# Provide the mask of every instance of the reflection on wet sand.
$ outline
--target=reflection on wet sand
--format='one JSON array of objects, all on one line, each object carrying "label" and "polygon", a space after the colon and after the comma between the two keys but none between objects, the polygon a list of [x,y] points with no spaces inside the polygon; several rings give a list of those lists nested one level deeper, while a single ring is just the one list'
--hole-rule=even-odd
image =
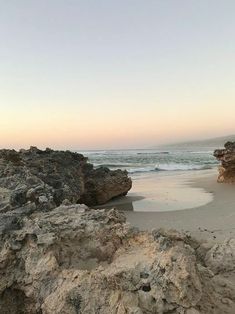
[{"label": "reflection on wet sand", "polygon": [[196,172],[186,172],[158,173],[159,174],[154,173],[139,177],[133,177],[133,186],[131,192],[129,192],[127,196],[116,198],[102,206],[96,208],[107,208],[109,209],[114,207],[120,210],[124,211],[147,212],[161,212],[183,210],[205,205],[213,200],[213,194],[207,192],[202,188],[192,186],[190,182],[198,176],[207,175],[212,173],[211,169],[210,171]]}]

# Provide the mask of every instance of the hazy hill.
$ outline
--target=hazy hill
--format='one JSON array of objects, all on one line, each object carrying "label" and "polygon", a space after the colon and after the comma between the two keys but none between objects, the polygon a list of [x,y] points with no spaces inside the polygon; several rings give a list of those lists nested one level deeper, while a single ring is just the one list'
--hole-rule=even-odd
[{"label": "hazy hill", "polygon": [[201,150],[213,150],[219,148],[223,148],[225,142],[230,141],[235,141],[235,135],[229,135],[227,136],[212,138],[204,140],[191,141],[174,143],[172,144],[162,145],[154,148],[169,149],[175,149],[179,150],[183,149],[192,150],[196,149]]}]

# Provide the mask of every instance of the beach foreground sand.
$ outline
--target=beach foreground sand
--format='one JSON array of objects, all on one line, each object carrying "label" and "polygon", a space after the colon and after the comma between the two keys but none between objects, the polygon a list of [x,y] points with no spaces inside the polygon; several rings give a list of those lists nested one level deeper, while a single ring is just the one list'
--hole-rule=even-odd
[{"label": "beach foreground sand", "polygon": [[[192,200],[189,208],[185,208],[185,200],[182,198],[182,205],[185,209],[179,210],[180,200],[175,200],[176,207],[170,198],[165,198],[165,202],[169,205],[167,211],[145,211],[144,207],[148,207],[151,200],[140,195],[134,195],[130,193],[130,196],[113,201],[109,206],[114,206],[125,211],[128,222],[132,225],[138,227],[143,230],[149,230],[157,228],[176,229],[179,231],[189,232],[198,239],[204,239],[216,241],[220,241],[226,238],[235,236],[235,189],[234,185],[224,184],[217,183],[217,172],[215,168],[214,170],[195,172],[184,176],[178,177],[183,183],[181,187],[180,195],[191,193]],[[135,206],[139,202],[143,207],[143,211],[135,211]],[[204,192],[207,197],[202,197]],[[157,174],[154,180],[158,180]],[[197,194],[199,190],[202,194]],[[169,206],[173,206],[171,211]],[[188,196],[185,198],[188,200]],[[192,204],[194,205],[192,209]]]}]

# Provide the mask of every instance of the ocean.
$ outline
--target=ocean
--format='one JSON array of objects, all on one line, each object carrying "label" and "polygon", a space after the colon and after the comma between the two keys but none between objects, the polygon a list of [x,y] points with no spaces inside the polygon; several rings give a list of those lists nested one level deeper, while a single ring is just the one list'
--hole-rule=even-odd
[{"label": "ocean", "polygon": [[147,149],[134,149],[130,150],[105,150],[83,151],[79,152],[89,158],[89,162],[93,163],[96,168],[101,167],[107,167],[113,170],[118,169],[127,170],[131,177],[138,174],[150,172],[173,171],[183,171],[202,170],[211,169],[218,165],[218,163],[213,155],[213,151],[209,150],[196,150],[198,149],[190,150],[169,150]]}]

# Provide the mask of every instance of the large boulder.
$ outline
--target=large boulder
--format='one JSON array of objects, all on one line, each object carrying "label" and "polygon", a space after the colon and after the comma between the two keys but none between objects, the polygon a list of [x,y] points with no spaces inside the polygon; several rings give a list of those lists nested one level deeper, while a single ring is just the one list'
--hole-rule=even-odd
[{"label": "large boulder", "polygon": [[93,165],[88,163],[86,158],[80,154],[67,151],[54,151],[50,149],[40,150],[32,146],[29,150],[21,150],[18,152],[14,150],[0,150],[0,211],[6,211],[29,204],[38,209],[52,209],[64,202],[71,203],[83,203],[87,205],[98,205],[103,204],[115,197],[127,194],[131,187],[132,183],[126,172],[120,170],[112,171],[107,168],[94,169]]},{"label": "large boulder", "polygon": [[226,148],[222,149],[218,149],[214,151],[214,156],[222,163],[219,167],[219,171],[218,182],[223,183],[223,182],[228,183],[235,183],[235,142],[228,142],[223,146]]},{"label": "large boulder", "polygon": [[[60,206],[48,212],[35,212],[26,214],[26,210],[9,212],[1,215],[1,221],[5,221],[7,225],[0,235],[0,313],[23,314],[79,314],[152,314],[174,313],[183,314],[208,314],[235,313],[235,293],[234,288],[223,274],[213,272],[205,261],[209,262],[210,253],[200,247],[200,243],[187,236],[174,231],[155,230],[151,233],[143,232],[131,228],[125,221],[124,215],[116,210],[92,210],[83,205]],[[9,217],[14,217],[17,223],[9,222]],[[230,276],[232,270],[230,266]]]}]

